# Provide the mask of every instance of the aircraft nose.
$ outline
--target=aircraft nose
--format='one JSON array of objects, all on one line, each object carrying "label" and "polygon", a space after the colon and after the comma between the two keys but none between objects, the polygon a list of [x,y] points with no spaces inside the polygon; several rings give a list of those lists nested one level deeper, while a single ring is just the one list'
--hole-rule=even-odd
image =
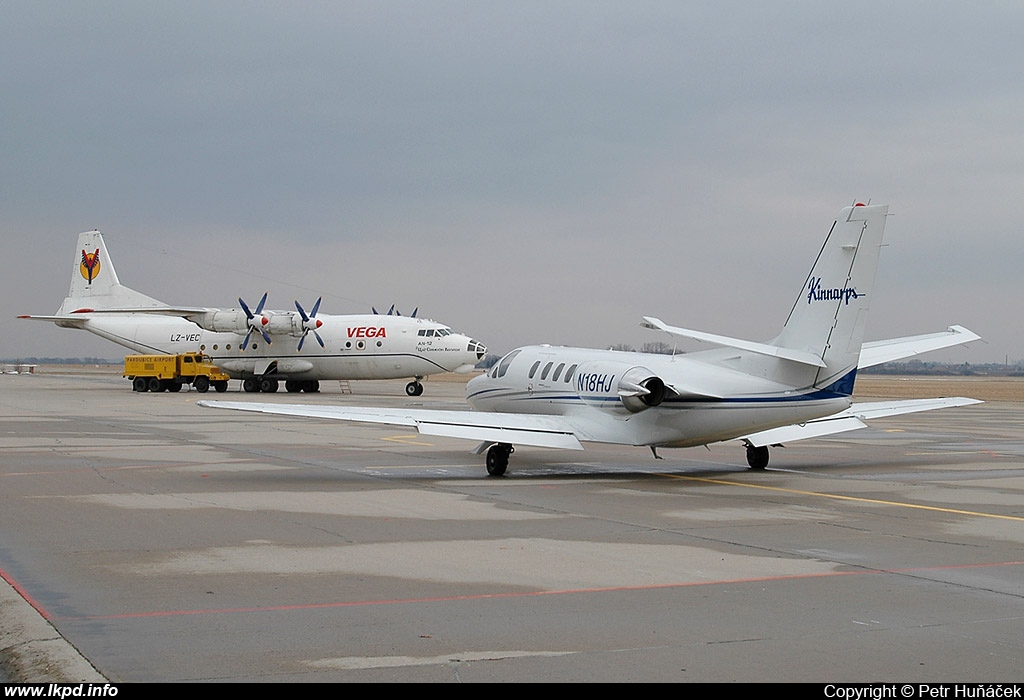
[{"label": "aircraft nose", "polygon": [[475,353],[477,360],[478,361],[482,360],[486,354],[487,350],[485,345],[471,338],[467,338],[468,342],[467,349],[469,353]]}]

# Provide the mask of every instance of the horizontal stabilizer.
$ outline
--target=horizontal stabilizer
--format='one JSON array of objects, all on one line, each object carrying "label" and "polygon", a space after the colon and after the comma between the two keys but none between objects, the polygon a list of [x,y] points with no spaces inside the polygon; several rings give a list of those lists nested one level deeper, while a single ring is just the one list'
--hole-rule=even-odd
[{"label": "horizontal stabilizer", "polygon": [[861,369],[935,350],[968,343],[980,339],[979,335],[961,326],[955,325],[949,327],[946,331],[929,334],[869,342],[865,342],[862,346],[858,365]]},{"label": "horizontal stabilizer", "polygon": [[781,444],[854,430],[867,427],[860,419],[850,416],[817,421],[771,429],[746,436],[742,439],[756,447]]},{"label": "horizontal stabilizer", "polygon": [[29,320],[45,321],[57,323],[70,327],[82,327],[89,317],[84,316],[69,316],[57,315],[53,316],[39,315],[30,315],[26,314],[17,316],[18,319]]},{"label": "horizontal stabilizer", "polygon": [[756,447],[779,444],[844,432],[866,427],[865,420],[938,409],[983,403],[976,399],[960,397],[951,397],[860,403],[834,415],[799,424],[772,429],[744,436],[742,439]]},{"label": "horizontal stabilizer", "polygon": [[422,434],[490,442],[576,450],[584,449],[567,422],[556,416],[419,409],[399,409],[290,404],[258,403],[202,400],[196,403],[201,406],[272,414],[412,427]]},{"label": "horizontal stabilizer", "polygon": [[143,314],[168,316],[188,318],[193,315],[201,314],[211,310],[207,308],[157,306],[150,307],[93,308],[85,307],[63,314],[49,316],[39,315],[20,315],[16,318],[23,319],[67,323],[81,322],[88,319],[87,314],[108,315]]},{"label": "horizontal stabilizer", "polygon": [[748,351],[763,355],[792,361],[807,365],[818,367],[825,367],[826,365],[822,358],[812,353],[761,343],[671,326],[667,325],[659,319],[651,317],[643,317],[642,327],[654,330],[660,330],[675,335],[701,341]]}]

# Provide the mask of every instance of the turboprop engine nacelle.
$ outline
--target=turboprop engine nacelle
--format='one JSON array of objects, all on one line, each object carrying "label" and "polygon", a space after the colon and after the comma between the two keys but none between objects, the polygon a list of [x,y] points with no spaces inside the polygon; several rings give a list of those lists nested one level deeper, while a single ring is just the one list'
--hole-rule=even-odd
[{"label": "turboprop engine nacelle", "polygon": [[578,395],[587,403],[605,408],[621,408],[631,413],[638,413],[660,404],[665,398],[667,391],[664,381],[648,368],[623,363],[599,361],[581,364],[572,380]]},{"label": "turboprop engine nacelle", "polygon": [[[250,330],[250,324],[247,316],[243,310],[218,310],[190,316],[189,319],[204,329],[213,332],[228,332],[244,335]],[[267,319],[267,324],[260,324],[266,332],[272,335],[284,335],[301,336],[303,331],[302,319],[294,312],[283,312],[263,311],[260,316]]]}]

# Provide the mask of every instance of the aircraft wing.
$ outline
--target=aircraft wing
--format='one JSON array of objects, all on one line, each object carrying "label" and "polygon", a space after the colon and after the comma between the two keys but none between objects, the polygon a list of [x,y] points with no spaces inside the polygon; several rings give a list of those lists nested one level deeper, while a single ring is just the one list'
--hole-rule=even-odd
[{"label": "aircraft wing", "polygon": [[982,403],[976,399],[960,397],[872,402],[856,404],[843,411],[829,416],[804,423],[767,430],[745,436],[742,439],[756,447],[774,445],[849,431],[866,427],[865,420],[917,412]]},{"label": "aircraft wing", "polygon": [[863,343],[857,368],[863,368],[901,359],[922,353],[979,340],[980,336],[962,326],[954,325],[943,332]]},{"label": "aircraft wing", "polygon": [[505,443],[554,448],[582,450],[583,448],[572,427],[567,421],[557,416],[529,415],[421,409],[374,408],[316,405],[261,403],[201,400],[196,403],[201,406],[272,414],[413,427],[421,434],[475,440],[487,443]]}]

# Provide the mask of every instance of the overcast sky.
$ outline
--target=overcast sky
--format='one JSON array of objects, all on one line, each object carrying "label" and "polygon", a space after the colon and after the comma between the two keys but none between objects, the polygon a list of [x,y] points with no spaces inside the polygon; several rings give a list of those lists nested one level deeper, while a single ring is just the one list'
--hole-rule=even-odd
[{"label": "overcast sky", "polygon": [[0,290],[8,313],[0,322],[0,357],[95,355],[118,359],[125,350],[86,333],[13,318],[20,313],[53,314],[68,291],[78,232],[101,229],[122,283],[171,304],[234,307],[270,291],[268,308],[289,309],[323,295],[322,313],[359,313],[396,304],[476,337],[497,354],[527,343],[599,346],[673,340],[637,326],[643,314],[671,324],[760,341],[776,335],[834,218],[854,200],[891,204],[867,339],[931,332],[961,323],[987,341],[922,357],[978,363],[1024,360],[1024,213],[1024,3],[1016,2],[602,2],[598,0],[365,2],[61,2],[5,0],[0,31],[0,235],[5,255]]}]

